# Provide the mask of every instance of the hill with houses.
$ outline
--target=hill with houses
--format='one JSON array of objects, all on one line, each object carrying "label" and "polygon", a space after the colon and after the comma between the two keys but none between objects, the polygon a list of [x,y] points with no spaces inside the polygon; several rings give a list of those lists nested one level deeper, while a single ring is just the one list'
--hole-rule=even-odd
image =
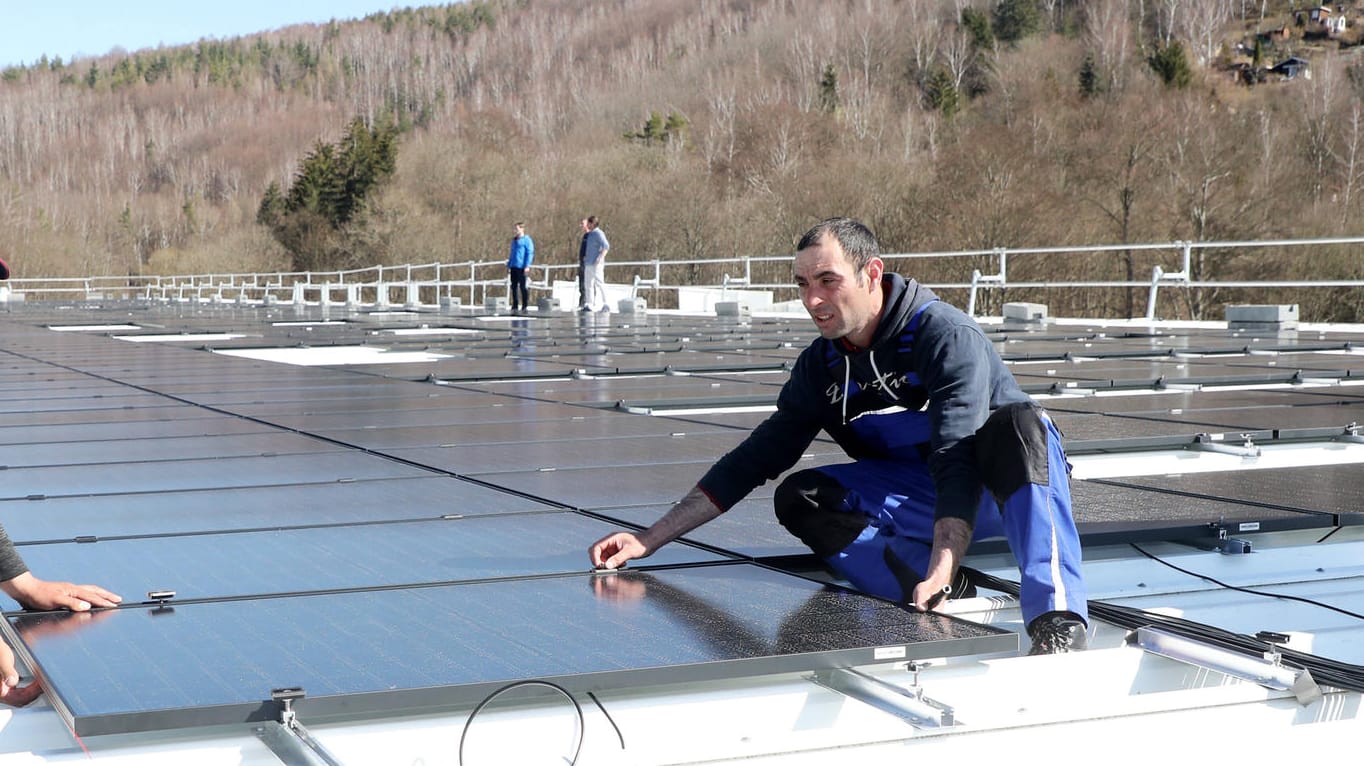
[{"label": "hill with houses", "polygon": [[[512,221],[524,220],[545,262],[572,262],[580,217],[599,215],[620,258],[684,260],[786,252],[810,222],[836,213],[859,216],[896,252],[1012,246],[1231,240],[1359,234],[1364,192],[1364,65],[1356,54],[1364,22],[1357,7],[1293,8],[1209,0],[1097,0],[1075,5],[1053,0],[860,0],[841,4],[809,0],[483,0],[396,10],[362,19],[263,31],[257,35],[67,61],[48,60],[0,71],[0,252],[20,276],[181,273],[289,268],[300,264],[299,238],[282,237],[265,211],[272,187],[326,266],[490,260],[502,257]],[[391,140],[391,167],[338,219],[323,214],[334,195],[295,188],[312,167],[334,174],[357,124]],[[1195,266],[1203,273],[1359,278],[1364,268],[1353,252],[1324,250],[1309,263],[1276,255],[1212,255]],[[1343,292],[1303,307],[1305,317],[1358,317],[1362,298]],[[1076,314],[1122,314],[1132,299],[1115,290],[1065,309]],[[1150,269],[1137,253],[1085,276],[1120,279]]]}]

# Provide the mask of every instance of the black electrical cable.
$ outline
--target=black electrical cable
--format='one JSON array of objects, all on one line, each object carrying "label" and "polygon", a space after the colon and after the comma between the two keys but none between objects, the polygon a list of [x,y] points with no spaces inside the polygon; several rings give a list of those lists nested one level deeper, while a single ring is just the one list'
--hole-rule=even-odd
[{"label": "black electrical cable", "polygon": [[597,706],[610,723],[617,734],[622,750],[626,747],[621,730],[607,710],[594,693],[588,691],[587,695]]},{"label": "black electrical cable", "polygon": [[570,766],[576,764],[582,748],[584,737],[584,718],[582,708],[573,695],[561,686],[548,681],[538,680],[523,680],[510,683],[498,689],[487,696],[473,709],[463,728],[459,743],[458,756],[458,765],[463,766],[465,741],[471,724],[480,711],[500,695],[512,689],[525,686],[540,686],[553,689],[569,700],[575,710],[578,728],[578,734],[572,757],[569,762]]},{"label": "black electrical cable", "polygon": [[1144,556],[1158,563],[1187,575],[1204,580],[1224,588],[1253,595],[1270,597],[1298,602],[1337,612],[1356,619],[1364,620],[1364,615],[1315,600],[1303,597],[1257,590],[1229,584],[1205,574],[1194,572],[1164,560],[1145,550],[1134,543],[1130,543],[1131,547]]}]

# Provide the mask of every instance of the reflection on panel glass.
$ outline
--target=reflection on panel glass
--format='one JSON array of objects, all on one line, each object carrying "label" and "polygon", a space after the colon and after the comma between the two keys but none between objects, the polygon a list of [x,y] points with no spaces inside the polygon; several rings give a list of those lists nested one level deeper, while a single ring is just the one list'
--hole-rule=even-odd
[{"label": "reflection on panel glass", "polygon": [[272,689],[301,686],[308,697],[297,706],[300,716],[367,715],[385,711],[472,704],[506,682],[522,679],[554,680],[576,693],[885,661],[1017,650],[1016,634],[936,614],[911,613],[882,601],[745,563],[669,570],[488,582],[382,592],[363,592],[185,605],[166,609],[122,608],[67,633],[59,630],[71,616],[63,613],[11,615],[10,624],[27,642],[55,704],[80,735],[232,723],[278,716],[268,700]]}]

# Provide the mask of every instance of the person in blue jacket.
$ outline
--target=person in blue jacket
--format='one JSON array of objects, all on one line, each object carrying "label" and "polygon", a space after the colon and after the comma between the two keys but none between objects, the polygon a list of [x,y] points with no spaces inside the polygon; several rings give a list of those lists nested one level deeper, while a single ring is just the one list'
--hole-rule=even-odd
[{"label": "person in blue jacket", "polygon": [[514,313],[528,310],[528,292],[526,270],[532,264],[534,256],[534,244],[532,238],[525,233],[524,224],[518,221],[515,225],[515,233],[511,241],[507,265],[509,274],[510,286],[511,308]]},{"label": "person in blue jacket", "polygon": [[789,474],[775,490],[774,503],[778,520],[838,574],[860,590],[924,610],[937,608],[941,593],[953,598],[974,593],[959,565],[972,540],[1005,536],[1021,568],[1021,607],[1034,655],[1084,649],[1088,618],[1079,539],[1071,511],[1068,467],[1059,432],[1045,412],[1022,391],[976,322],[914,281],[886,271],[874,234],[858,221],[839,217],[816,224],[800,241],[794,261],[795,279],[803,304],[822,336],[800,353],[773,414],[711,468],[691,491],[646,531],[608,534],[588,549],[593,566],[613,569],[650,554],[668,542],[719,516],[758,486],[790,470],[820,430],[827,432],[854,461]]}]

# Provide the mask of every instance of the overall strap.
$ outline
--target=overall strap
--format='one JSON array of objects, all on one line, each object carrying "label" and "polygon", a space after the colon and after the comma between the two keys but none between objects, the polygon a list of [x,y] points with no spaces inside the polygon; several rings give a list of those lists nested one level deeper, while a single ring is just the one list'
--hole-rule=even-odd
[{"label": "overall strap", "polygon": [[921,322],[922,316],[926,309],[939,299],[933,298],[916,309],[900,334],[897,352],[900,356],[901,363],[900,367],[905,370],[905,381],[912,386],[917,386],[921,384],[919,377],[912,371],[908,357],[913,351],[917,331]]},{"label": "overall strap", "polygon": [[933,298],[916,309],[906,324],[899,337],[898,353],[905,354],[912,351],[917,331],[920,324],[923,312],[939,299]]}]

